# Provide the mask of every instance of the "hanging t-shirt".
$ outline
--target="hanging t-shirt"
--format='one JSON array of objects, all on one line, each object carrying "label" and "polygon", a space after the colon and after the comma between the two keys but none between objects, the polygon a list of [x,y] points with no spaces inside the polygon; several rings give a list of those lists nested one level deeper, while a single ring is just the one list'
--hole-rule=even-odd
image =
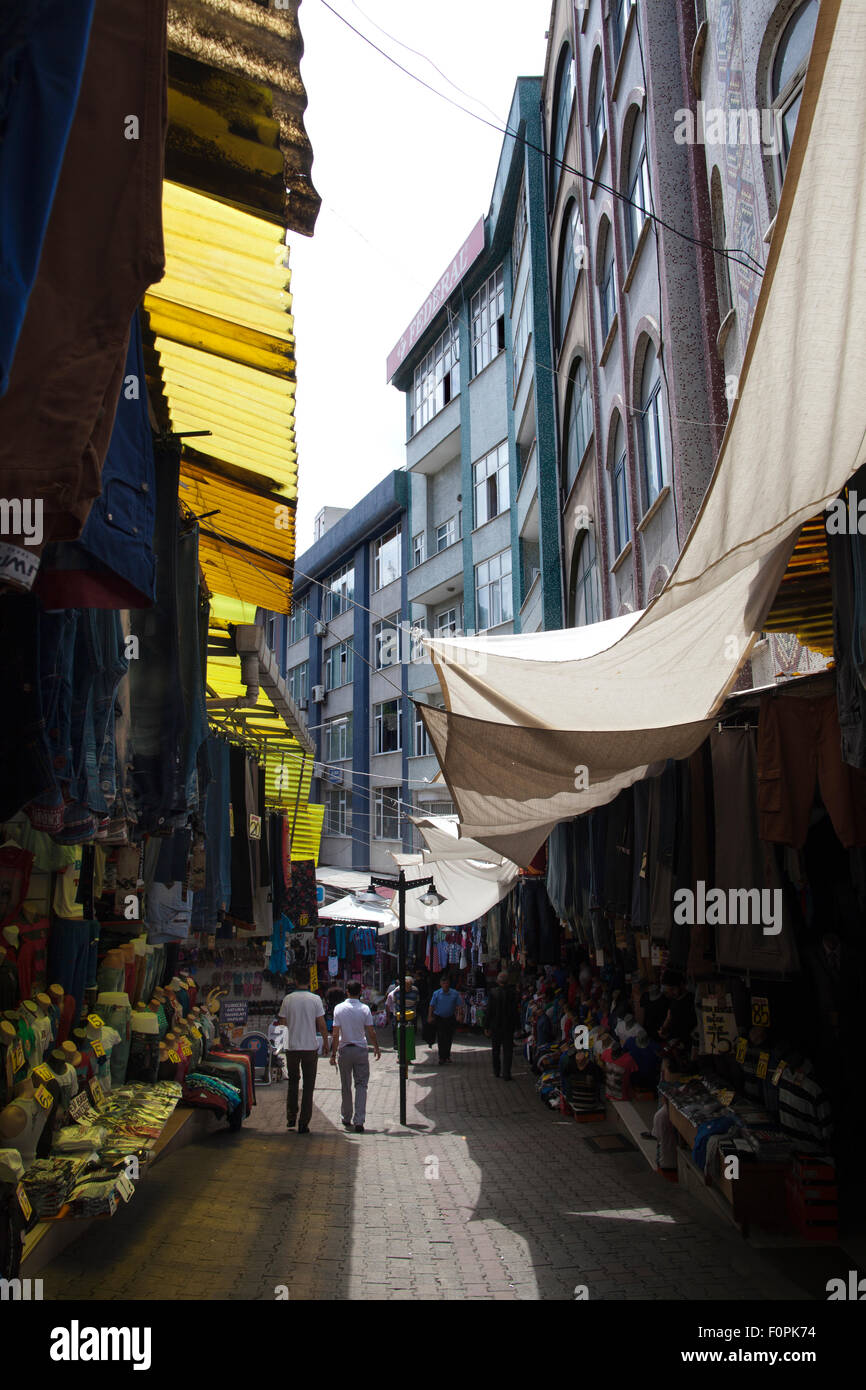
[{"label": "hanging t-shirt", "polygon": [[339,958],[335,952],[328,957],[327,966],[329,976],[336,977],[339,973]]},{"label": "hanging t-shirt", "polygon": [[606,1085],[606,1095],[613,1100],[629,1100],[631,1096],[631,1074],[637,1071],[637,1064],[632,1056],[624,1050],[617,1059],[614,1059],[611,1046],[601,1053],[601,1059],[605,1069]]}]

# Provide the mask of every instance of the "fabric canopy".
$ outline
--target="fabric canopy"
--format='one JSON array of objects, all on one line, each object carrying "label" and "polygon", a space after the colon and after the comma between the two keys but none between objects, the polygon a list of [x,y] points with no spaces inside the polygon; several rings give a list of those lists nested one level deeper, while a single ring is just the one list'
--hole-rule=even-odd
[{"label": "fabric canopy", "polygon": [[686,757],[702,742],[750,650],[782,580],[801,526],[827,506],[866,458],[866,198],[866,122],[855,119],[866,56],[866,7],[825,0],[821,6],[794,143],[740,383],[711,485],[677,564],[661,595],[642,613],[576,630],[518,636],[427,640],[445,695],[445,711],[424,707],[423,716],[466,834],[525,865],[556,823],[606,802],[665,759]]},{"label": "fabric canopy", "polygon": [[[421,856],[391,852],[395,862],[405,868],[416,865],[420,856],[424,863],[409,876],[416,878],[433,877],[433,887],[446,901],[434,907],[421,904],[419,891],[409,891],[406,896],[405,919],[410,931],[433,926],[441,928],[462,926],[484,915],[507,894],[518,874],[517,866],[469,838],[458,838],[457,820],[443,817],[413,818],[428,846]],[[398,911],[396,896],[392,903],[392,911]]]}]

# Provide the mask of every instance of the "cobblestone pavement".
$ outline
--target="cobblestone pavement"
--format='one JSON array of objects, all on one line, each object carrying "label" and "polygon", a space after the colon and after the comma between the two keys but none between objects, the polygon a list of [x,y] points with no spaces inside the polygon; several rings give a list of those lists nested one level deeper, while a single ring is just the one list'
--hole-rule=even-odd
[{"label": "cobblestone pavement", "polygon": [[307,1137],[285,1128],[285,1082],[259,1089],[257,1107],[238,1135],[223,1129],[162,1159],[139,1186],[135,1198],[109,1222],[96,1223],[42,1272],[45,1299],[275,1299],[278,1285],[290,1299],[401,1299],[572,1300],[577,1285],[586,1285],[589,1300],[801,1299],[805,1296],[762,1256],[683,1191],[656,1176],[638,1153],[594,1153],[583,1140],[611,1125],[582,1126],[541,1106],[525,1063],[516,1057],[513,1083],[494,1079],[483,1038],[457,1036],[452,1067],[438,1068],[435,1052],[419,1045],[419,1062],[410,1069],[408,1129],[399,1127],[398,1070],[390,1046],[372,1066],[366,1134],[345,1133],[340,1124],[338,1073],[324,1062],[319,1065],[312,1130]]}]

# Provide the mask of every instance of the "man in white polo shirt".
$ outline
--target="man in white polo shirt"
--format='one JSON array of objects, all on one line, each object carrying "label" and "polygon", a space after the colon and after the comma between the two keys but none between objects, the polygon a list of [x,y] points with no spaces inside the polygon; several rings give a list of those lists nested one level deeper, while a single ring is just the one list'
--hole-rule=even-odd
[{"label": "man in white polo shirt", "polygon": [[[370,1071],[368,1045],[372,1046],[377,1061],[381,1055],[370,1008],[360,1000],[361,982],[353,981],[347,985],[348,998],[334,1009],[330,1065],[336,1065],[338,1060],[342,1087],[342,1123],[344,1128],[359,1133],[364,1133],[367,1091]],[[355,1088],[353,1121],[353,1105],[352,1088],[353,1080]]]},{"label": "man in white polo shirt", "polygon": [[[295,971],[296,989],[284,997],[278,1016],[286,1022],[288,1035],[286,1054],[288,1073],[287,1102],[287,1128],[293,1128],[297,1120],[299,1134],[309,1133],[318,1058],[317,1031],[323,1038],[323,1049],[327,1047],[328,1037],[322,1000],[309,990],[309,969],[301,966]],[[303,1087],[300,1111],[298,1115],[299,1082],[303,1071]]]}]

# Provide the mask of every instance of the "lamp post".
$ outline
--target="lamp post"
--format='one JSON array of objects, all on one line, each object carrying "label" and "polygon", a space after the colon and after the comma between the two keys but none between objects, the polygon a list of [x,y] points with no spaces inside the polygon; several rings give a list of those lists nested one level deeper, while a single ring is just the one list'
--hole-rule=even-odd
[{"label": "lamp post", "polygon": [[400,1081],[400,1124],[406,1126],[407,1104],[406,1084],[407,1080],[406,1045],[406,998],[405,991],[406,969],[406,935],[405,908],[407,891],[428,886],[431,891],[420,900],[431,899],[431,906],[445,900],[434,891],[432,877],[408,880],[402,867],[396,878],[371,875],[370,882],[371,888],[380,887],[396,888],[398,896],[399,921],[398,938],[399,1003],[398,1050]]}]

